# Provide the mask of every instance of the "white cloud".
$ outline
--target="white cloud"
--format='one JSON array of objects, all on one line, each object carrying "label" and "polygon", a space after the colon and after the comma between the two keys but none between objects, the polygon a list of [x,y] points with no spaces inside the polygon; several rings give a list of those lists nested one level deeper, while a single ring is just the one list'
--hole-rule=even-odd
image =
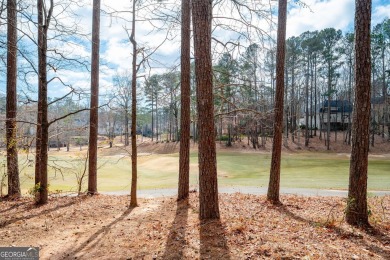
[{"label": "white cloud", "polygon": [[128,69],[131,65],[131,59],[132,49],[131,45],[127,42],[126,42],[119,38],[111,38],[106,44],[106,50],[102,50],[101,57],[107,62],[119,67],[128,67]]},{"label": "white cloud", "polygon": [[[345,31],[353,30],[354,23],[355,1],[353,0],[306,0],[304,1],[310,8],[296,7],[290,8],[287,19],[287,36],[296,36],[306,31],[320,30],[322,29],[331,27]],[[373,26],[381,22],[386,18],[390,18],[390,4],[384,5],[385,1],[373,0],[372,21]]]},{"label": "white cloud", "polygon": [[372,14],[372,24],[375,25],[383,21],[384,19],[389,18],[390,18],[390,4],[386,5],[384,5],[380,6],[380,5],[375,7]]},{"label": "white cloud", "polygon": [[346,30],[352,28],[354,17],[354,0],[328,0],[324,1],[316,0],[306,0],[305,2],[310,8],[294,7],[289,10],[287,21],[287,37],[298,35],[306,31],[320,30],[326,28],[332,27],[337,29]]}]

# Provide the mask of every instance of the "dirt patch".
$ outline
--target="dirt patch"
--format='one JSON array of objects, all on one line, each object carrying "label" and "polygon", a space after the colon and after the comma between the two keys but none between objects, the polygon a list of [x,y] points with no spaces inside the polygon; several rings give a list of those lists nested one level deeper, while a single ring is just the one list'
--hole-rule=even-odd
[{"label": "dirt patch", "polygon": [[198,220],[198,205],[197,193],[192,193],[188,203],[177,203],[174,198],[141,199],[139,208],[128,209],[129,196],[120,196],[68,197],[51,199],[47,205],[40,207],[35,207],[31,200],[26,198],[18,201],[0,203],[0,246],[40,246],[42,259],[230,259],[252,259],[279,258],[292,259],[301,258],[316,259],[390,259],[390,223],[389,219],[390,197],[370,198],[369,202],[371,214],[370,220],[374,228],[368,231],[353,228],[345,224],[343,220],[344,201],[340,198],[282,196],[283,206],[274,206],[266,202],[264,196],[236,194],[220,194],[221,220],[204,222]]}]

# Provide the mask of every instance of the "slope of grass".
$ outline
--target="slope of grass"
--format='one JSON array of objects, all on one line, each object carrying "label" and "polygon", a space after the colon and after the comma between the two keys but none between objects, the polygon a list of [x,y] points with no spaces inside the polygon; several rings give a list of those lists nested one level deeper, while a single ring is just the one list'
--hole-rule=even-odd
[{"label": "slope of grass", "polygon": [[[348,189],[349,158],[345,155],[318,153],[282,154],[281,187],[313,188],[324,189]],[[271,154],[228,152],[219,152],[217,160],[220,186],[267,186],[270,167]],[[179,154],[164,154],[162,155],[152,155],[139,157],[138,166],[138,189],[177,188]],[[98,190],[103,191],[111,191],[130,190],[131,162],[128,157],[114,156],[106,156],[98,159],[100,166],[98,173]],[[83,163],[79,157],[61,154],[54,156],[50,156],[49,176],[50,190],[75,191],[77,186],[76,173],[82,171]],[[381,158],[370,158],[369,167],[369,177],[368,181],[370,190],[390,190],[390,175],[388,171],[390,167],[390,159],[385,157]],[[23,165],[21,176],[22,189],[25,193],[33,184],[34,168],[26,164],[26,158],[22,154],[21,159]],[[191,170],[190,183],[196,187],[198,180],[197,153],[191,153]],[[87,176],[84,177],[85,183],[87,182]],[[71,171],[72,167],[78,169]]]},{"label": "slope of grass", "polygon": [[[282,154],[281,177],[281,187],[288,187],[328,189],[348,189],[349,159],[346,155],[328,154],[308,154]],[[220,153],[218,157],[218,169],[224,173],[229,173],[227,178],[220,178],[220,183],[224,185],[236,185],[267,186],[269,179],[271,155],[265,154]],[[369,189],[374,190],[386,190],[390,189],[390,175],[387,173],[390,168],[390,161],[385,159],[372,158],[369,162]]]}]

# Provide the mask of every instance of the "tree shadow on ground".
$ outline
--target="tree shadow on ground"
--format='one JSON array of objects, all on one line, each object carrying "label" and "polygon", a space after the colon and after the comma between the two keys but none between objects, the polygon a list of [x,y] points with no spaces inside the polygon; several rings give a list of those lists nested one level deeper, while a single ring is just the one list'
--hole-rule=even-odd
[{"label": "tree shadow on ground", "polygon": [[[58,210],[62,208],[70,207],[81,200],[84,200],[88,197],[84,196],[82,197],[78,197],[67,203],[62,205],[58,205],[44,210],[36,214],[31,214],[27,216],[18,217],[7,220],[0,222],[0,228],[3,228],[11,224],[21,220],[27,220],[47,214]],[[21,211],[15,212],[14,215],[15,215],[22,212],[23,211],[27,211],[33,209],[33,208],[37,208],[49,206],[50,207],[50,204],[38,205],[33,202],[32,201],[31,207],[27,209],[25,209]],[[27,203],[23,203],[21,204],[25,204]]]},{"label": "tree shadow on ground", "polygon": [[177,201],[177,206],[175,218],[169,230],[169,233],[165,248],[165,251],[162,259],[184,259],[184,250],[187,245],[186,237],[186,233],[188,218],[189,203],[188,200]]},{"label": "tree shadow on ground", "polygon": [[[12,210],[20,207],[29,203],[30,202],[24,201],[20,201],[22,202],[17,201],[16,204],[13,205],[4,209],[0,210],[0,214],[5,213]],[[1,204],[1,200],[0,202]]]},{"label": "tree shadow on ground", "polygon": [[84,253],[78,254],[82,251],[88,247],[87,251],[91,251],[91,250],[99,245],[99,243],[104,237],[111,229],[111,228],[119,222],[123,220],[131,213],[134,208],[135,207],[131,207],[124,211],[121,216],[116,219],[109,224],[102,227],[97,231],[93,234],[84,242],[78,247],[73,250],[66,252],[62,252],[61,255],[58,255],[59,258],[69,258],[73,259],[82,258],[84,254]]},{"label": "tree shadow on ground", "polygon": [[[370,244],[363,240],[363,236],[357,233],[346,230],[340,227],[332,226],[327,226],[328,230],[333,230],[339,237],[343,239],[347,239],[352,242],[358,245],[362,246],[371,252],[375,254],[379,255],[385,259],[390,259],[390,249],[383,249],[375,245]],[[379,230],[378,228],[369,226],[371,227],[362,227],[360,230],[383,245],[388,248],[390,244],[390,237]],[[285,215],[297,221],[311,225],[317,225],[320,224],[312,220],[309,220],[290,211],[287,206],[283,205],[275,207],[276,210]],[[321,224],[326,224],[325,222]]]},{"label": "tree shadow on ground", "polygon": [[200,259],[230,259],[230,254],[226,238],[226,231],[220,220],[216,219],[217,220],[204,220],[200,222]]}]

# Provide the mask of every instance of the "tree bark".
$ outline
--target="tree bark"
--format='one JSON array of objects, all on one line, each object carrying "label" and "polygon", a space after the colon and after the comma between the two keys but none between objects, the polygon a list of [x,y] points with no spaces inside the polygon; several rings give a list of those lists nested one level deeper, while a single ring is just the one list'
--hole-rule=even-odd
[{"label": "tree bark", "polygon": [[295,137],[297,128],[296,124],[297,120],[296,109],[297,102],[295,100],[295,56],[293,58],[293,62],[291,68],[291,103],[290,111],[291,115],[290,114],[291,122],[291,127],[290,132],[291,130],[291,136],[292,142],[295,142]]},{"label": "tree bark", "polygon": [[[42,12],[43,4],[41,0],[37,0],[38,18],[38,92],[37,115],[36,139],[35,158],[35,187],[38,187],[40,184],[40,165],[41,161],[39,156],[41,148],[41,124],[40,124],[42,116],[42,102],[40,98],[39,99],[42,89],[43,83],[41,79],[43,73],[45,73],[45,67],[42,66],[42,59],[41,50],[43,38],[43,33],[42,29],[43,19],[43,14]],[[40,194],[36,193],[36,200],[39,200],[39,195]]]},{"label": "tree bark", "polygon": [[44,11],[45,6],[44,5],[43,0],[38,0],[37,4],[38,12],[38,79],[39,77],[38,86],[38,111],[37,122],[39,127],[37,127],[37,138],[36,167],[35,182],[37,186],[37,195],[36,199],[38,204],[46,204],[48,199],[48,173],[47,169],[48,159],[48,132],[49,128],[48,117],[47,89],[48,85],[47,80],[47,35],[51,17],[52,15],[54,5],[53,0],[50,1],[49,9]]},{"label": "tree bark", "polygon": [[191,125],[190,116],[190,38],[191,28],[190,29],[191,22],[191,7],[190,0],[183,0],[182,5],[181,38],[182,36],[181,49],[181,118],[180,125],[181,123],[180,146],[179,171],[178,200],[186,199],[189,195],[189,184],[190,142],[190,123]]},{"label": "tree bark", "polygon": [[279,0],[278,22],[277,41],[276,78],[275,109],[274,131],[273,140],[272,157],[271,162],[270,177],[267,196],[268,200],[273,203],[279,203],[280,179],[281,150],[282,143],[283,113],[284,99],[283,101],[284,87],[284,77],[285,55],[286,20],[287,6],[287,0]]},{"label": "tree bark", "polygon": [[371,15],[371,0],[356,0],[355,23],[355,84],[356,88],[355,95],[355,101],[353,114],[352,143],[352,147],[350,165],[350,170],[348,200],[346,215],[346,221],[352,225],[368,225],[367,194],[367,176],[368,160],[369,138],[370,105],[371,73],[370,37]]},{"label": "tree bark", "polygon": [[331,61],[328,61],[328,95],[327,114],[327,131],[326,144],[327,150],[330,150],[330,139],[331,121],[331,83]]},{"label": "tree bark", "polygon": [[195,65],[197,93],[199,144],[199,183],[200,219],[219,219],[218,189],[216,159],[216,151],[214,121],[213,83],[212,74],[211,43],[212,2],[207,0],[192,0],[192,7],[194,38]]},{"label": "tree bark", "polygon": [[159,138],[159,134],[158,119],[158,94],[156,90],[156,95],[155,110],[155,114],[156,112],[155,117],[156,133],[156,142],[158,142]]},{"label": "tree bark", "polygon": [[[288,147],[288,140],[289,124],[288,120],[289,116],[288,110],[289,110],[287,105],[286,107],[284,107],[285,130],[283,144],[286,147]],[[286,101],[287,103],[288,85],[288,71],[286,67],[285,70],[285,83],[284,94],[284,98]],[[273,107],[275,104],[275,96],[276,92],[274,90],[273,92],[273,96],[274,94],[273,101]]]},{"label": "tree bark", "polygon": [[133,46],[132,67],[132,112],[131,123],[132,121],[131,128],[131,146],[132,154],[131,152],[132,169],[131,192],[131,196],[130,207],[135,207],[138,205],[137,200],[137,155],[136,132],[136,76],[137,70],[136,66],[137,52],[137,43],[135,39],[135,24],[136,0],[133,0],[133,5],[132,10],[133,8],[132,23],[132,30],[130,40]]},{"label": "tree bark", "polygon": [[151,122],[152,120],[151,125],[151,139],[153,143],[154,135],[154,110],[153,112],[154,106],[154,102],[153,104],[154,99],[153,95],[154,95],[152,92],[151,105]]},{"label": "tree bark", "polygon": [[58,122],[57,120],[56,127],[56,139],[57,147],[57,151],[61,151],[60,150],[62,144],[60,142],[60,136],[59,136],[60,134],[59,129]]},{"label": "tree bark", "polygon": [[91,69],[91,88],[90,121],[89,148],[89,156],[88,161],[89,159],[88,194],[93,194],[97,193],[97,147],[98,125],[98,117],[99,95],[99,59],[100,37],[100,0],[93,0],[93,9],[92,32],[92,46]]},{"label": "tree bark", "polygon": [[[314,136],[317,136],[317,57],[315,53],[314,60],[314,112],[315,118],[314,123],[315,121],[315,127]],[[319,116],[319,111],[318,113],[318,118]]]},{"label": "tree bark", "polygon": [[310,63],[310,54],[307,54],[307,66],[306,70],[305,89],[305,147],[308,147],[309,143],[309,101],[309,79],[310,73],[309,75]]},{"label": "tree bark", "polygon": [[[349,63],[348,61],[349,69],[348,86],[348,100],[351,105],[352,101],[352,68],[353,66],[352,57],[349,57]],[[348,120],[347,137],[347,144],[350,145],[351,145],[351,124],[352,124],[351,120],[351,116],[349,113]]]},{"label": "tree bark", "polygon": [[127,104],[127,100],[126,102],[125,109],[125,146],[129,146],[129,113]]},{"label": "tree bark", "polygon": [[[384,100],[385,106],[385,111],[387,111],[387,91],[386,78],[385,55],[385,46],[383,46],[382,49],[382,86],[382,95]],[[383,140],[385,136],[384,135],[385,129],[384,131],[385,122],[385,118],[383,115],[382,129],[381,137],[382,136]],[[384,115],[386,114],[382,114]]]},{"label": "tree bark", "polygon": [[13,198],[21,196],[18,166],[17,135],[17,126],[16,122],[17,108],[17,5],[16,0],[7,0],[7,20],[8,24],[7,31],[7,88],[6,113],[6,125],[7,159],[8,190],[8,196]]}]

